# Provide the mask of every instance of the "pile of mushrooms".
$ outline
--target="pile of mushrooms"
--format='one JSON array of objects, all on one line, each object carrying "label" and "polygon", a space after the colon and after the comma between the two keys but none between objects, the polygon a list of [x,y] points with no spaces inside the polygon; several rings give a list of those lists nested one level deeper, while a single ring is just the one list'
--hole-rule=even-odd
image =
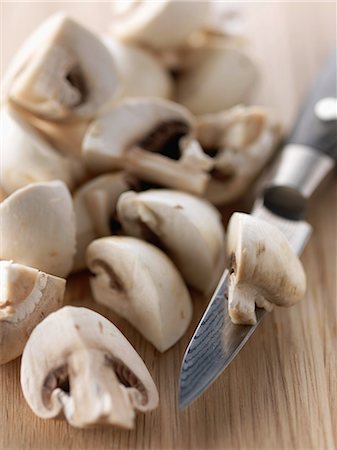
[{"label": "pile of mushrooms", "polygon": [[[193,315],[192,288],[207,297],[212,293],[225,267],[226,255],[230,270],[229,313],[234,323],[254,324],[256,305],[270,310],[274,304],[290,306],[304,296],[305,280],[303,269],[282,235],[270,226],[248,216],[234,215],[230,222],[226,246],[222,217],[214,205],[230,202],[244,195],[273,154],[280,136],[280,125],[264,107],[238,105],[247,101],[259,73],[248,48],[205,24],[211,7],[207,1],[191,4],[169,0],[164,2],[111,2],[112,26],[106,34],[98,35],[63,14],[56,14],[40,26],[24,44],[11,63],[4,80],[4,101],[1,106],[0,253],[0,365],[9,362],[22,354],[21,383],[24,396],[34,413],[43,418],[63,417],[74,427],[88,427],[103,423],[132,429],[136,411],[152,411],[158,404],[158,391],[144,363],[128,341],[110,321],[93,311],[78,307],[62,307],[66,280],[72,273],[89,269],[94,308],[97,303],[107,307],[127,321],[161,353],[170,349],[188,330]],[[275,280],[268,268],[277,263],[284,276]],[[59,342],[51,354],[51,342]]]}]

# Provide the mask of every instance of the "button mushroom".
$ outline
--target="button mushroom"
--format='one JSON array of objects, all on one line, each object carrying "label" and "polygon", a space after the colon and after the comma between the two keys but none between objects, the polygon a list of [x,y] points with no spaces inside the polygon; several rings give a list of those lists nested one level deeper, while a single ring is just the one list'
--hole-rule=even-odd
[{"label": "button mushroom", "polygon": [[158,391],[143,361],[119,330],[110,322],[102,316],[88,309],[67,306],[51,314],[34,329],[23,352],[21,370],[21,384],[24,396],[30,407],[37,416],[46,419],[62,416],[73,426],[82,428],[102,424],[110,424],[129,429],[133,428],[136,411],[146,412],[156,408],[158,403]]},{"label": "button mushroom", "polygon": [[194,119],[187,110],[176,103],[161,99],[136,98],[123,100],[111,111],[97,119],[90,125],[83,141],[83,155],[90,169],[97,172],[102,172],[123,168],[143,180],[169,187],[198,193],[202,193],[205,189],[209,176],[208,172],[213,164],[212,159],[205,155],[198,143],[193,139],[194,125]]},{"label": "button mushroom", "polygon": [[190,322],[192,314],[192,305],[190,297],[185,285],[179,273],[173,264],[165,254],[154,246],[138,239],[127,237],[109,237],[98,239],[89,245],[87,252],[87,265],[95,276],[91,278],[91,287],[95,301],[108,307],[127,320],[148,340],[160,351],[164,352],[178,341],[185,332]]},{"label": "button mushroom", "polygon": [[28,338],[30,334],[37,324],[47,315],[61,307],[65,288],[65,280],[39,271],[36,269],[19,264],[13,263],[13,261],[0,261],[0,364],[4,364],[18,357],[22,352]]},{"label": "button mushroom", "polygon": [[112,2],[112,19],[111,32],[116,38],[125,42],[133,42],[147,45],[156,49],[160,49],[177,46],[184,42],[189,36],[192,33],[200,28],[204,20],[209,8],[209,1],[204,1],[192,2],[170,0],[154,2],[130,0],[132,1]]},{"label": "button mushroom", "polygon": [[224,252],[224,233],[219,212],[210,203],[186,193],[168,190],[149,190],[141,193],[129,192],[122,194],[118,201],[117,208],[118,217],[126,233],[130,235],[145,239],[159,246],[170,256],[188,284],[201,291],[207,293],[219,279],[225,265]]},{"label": "button mushroom", "polygon": [[249,187],[273,154],[280,137],[280,126],[265,109],[258,107],[248,107],[238,106],[229,110],[216,114],[211,114],[199,117],[197,125],[197,137],[205,152],[213,157],[214,167],[211,172],[211,179],[204,196],[213,203],[218,204],[229,202],[235,200],[247,191]]},{"label": "button mushroom", "polygon": [[117,200],[122,192],[127,191],[130,187],[123,172],[113,174],[103,175],[93,179],[85,184],[75,192],[73,198],[76,222],[76,252],[73,271],[81,270],[85,268],[85,254],[87,246],[96,238],[110,235],[114,231],[113,227],[116,223],[117,216],[116,211]]},{"label": "button mushroom", "polygon": [[5,199],[0,205],[0,232],[1,236],[0,259],[10,260],[39,269],[49,274],[64,277],[69,273],[72,267],[75,250],[75,224],[72,200],[68,190],[62,181],[52,181],[45,183],[37,183],[29,185],[16,191]]},{"label": "button mushroom", "polygon": [[301,263],[282,232],[272,224],[243,213],[234,213],[229,222],[227,233],[227,255],[230,266],[229,270],[230,276],[229,282],[228,303],[229,316],[234,324],[247,324],[251,325],[256,324],[255,305],[270,311],[274,305],[283,306],[292,306],[303,298],[306,290],[306,277]]}]

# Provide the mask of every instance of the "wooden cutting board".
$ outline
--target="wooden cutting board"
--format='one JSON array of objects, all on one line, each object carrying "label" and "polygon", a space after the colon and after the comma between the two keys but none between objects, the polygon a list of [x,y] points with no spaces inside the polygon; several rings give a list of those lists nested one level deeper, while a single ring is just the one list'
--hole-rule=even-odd
[{"label": "wooden cutting board", "polygon": [[[129,432],[112,429],[77,430],[60,421],[43,421],[34,416],[23,399],[19,383],[19,359],[0,368],[0,449],[163,449],[335,449],[337,435],[336,277],[336,180],[332,178],[324,195],[314,201],[308,217],[314,228],[314,234],[302,257],[308,280],[308,289],[305,301],[290,309],[278,310],[268,315],[257,332],[226,371],[203,396],[184,412],[179,412],[177,405],[177,392],[179,369],[185,347],[207,303],[207,299],[195,298],[195,309],[193,322],[184,338],[173,348],[164,354],[159,354],[122,320],[115,317],[105,308],[95,305],[91,300],[86,274],[69,279],[66,302],[95,309],[110,318],[127,336],[145,361],[157,384],[161,399],[160,408],[151,414],[137,417],[135,431]],[[245,6],[249,11],[247,18],[247,29],[253,40],[252,49],[259,59],[264,78],[256,94],[259,103],[273,106],[286,124],[291,123],[303,95],[313,80],[321,64],[334,46],[336,5],[325,3],[251,3]],[[64,9],[95,30],[107,29],[109,4],[103,3],[23,3],[7,2],[1,4],[2,26],[2,70],[19,44],[40,21],[57,10]],[[226,222],[229,210],[223,213]]]}]

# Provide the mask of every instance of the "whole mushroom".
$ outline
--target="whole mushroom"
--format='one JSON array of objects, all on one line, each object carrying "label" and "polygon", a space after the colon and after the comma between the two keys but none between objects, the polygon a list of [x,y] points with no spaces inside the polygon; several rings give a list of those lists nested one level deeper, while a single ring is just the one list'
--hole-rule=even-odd
[{"label": "whole mushroom", "polygon": [[242,213],[234,213],[229,222],[227,233],[227,255],[229,263],[229,280],[228,307],[230,318],[234,324],[247,324],[251,325],[256,324],[255,305],[270,311],[274,305],[281,306],[292,306],[304,297],[306,289],[306,277],[301,263],[285,236],[277,227],[261,219]]},{"label": "whole mushroom", "polygon": [[21,368],[21,384],[24,396],[30,407],[37,416],[47,419],[63,416],[72,426],[82,428],[105,424],[114,425],[129,429],[133,428],[136,411],[146,412],[158,407],[158,391],[143,361],[119,330],[104,317],[88,309],[67,306],[50,315],[35,328],[28,341],[23,353]]}]

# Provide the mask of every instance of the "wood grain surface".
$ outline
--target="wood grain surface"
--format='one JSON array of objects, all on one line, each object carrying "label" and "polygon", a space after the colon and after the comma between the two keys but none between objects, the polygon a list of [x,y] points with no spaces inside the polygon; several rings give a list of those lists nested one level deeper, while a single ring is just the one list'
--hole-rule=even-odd
[{"label": "wood grain surface", "polygon": [[[195,296],[194,319],[186,335],[174,348],[160,355],[128,325],[91,300],[86,275],[75,276],[69,281],[66,302],[77,305],[85,305],[101,312],[116,323],[130,340],[145,361],[157,384],[161,400],[159,408],[151,414],[137,417],[135,430],[131,432],[120,431],[113,428],[86,430],[77,430],[60,421],[44,421],[35,417],[23,399],[19,383],[19,359],[0,368],[0,449],[7,449],[234,449],[334,449],[337,442],[336,269],[336,177],[330,180],[323,195],[313,201],[308,217],[315,230],[302,258],[307,273],[308,285],[306,299],[292,309],[279,309],[267,316],[256,333],[230,366],[208,391],[187,410],[180,412],[177,405],[178,376],[184,349],[208,301]],[[252,38],[252,51],[258,58],[263,76],[255,97],[258,102],[274,107],[286,125],[290,124],[302,98],[335,43],[336,33],[336,3],[273,3],[244,4],[248,32]],[[3,72],[10,58],[21,42],[41,20],[59,9],[64,9],[94,30],[101,31],[108,28],[109,4],[102,3],[3,2],[1,6],[2,30],[1,68]],[[229,212],[228,208],[224,213],[225,222]]]}]

